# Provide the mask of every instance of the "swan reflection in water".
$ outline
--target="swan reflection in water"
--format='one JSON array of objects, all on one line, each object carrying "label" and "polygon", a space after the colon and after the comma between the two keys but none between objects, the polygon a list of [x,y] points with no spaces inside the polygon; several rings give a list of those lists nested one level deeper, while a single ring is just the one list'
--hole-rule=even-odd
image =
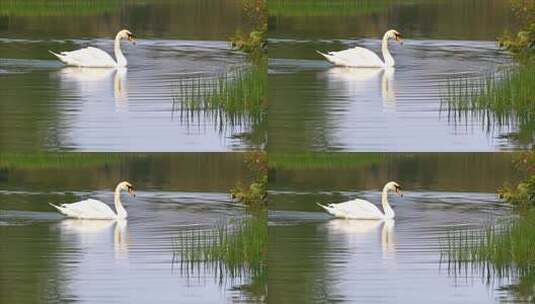
[{"label": "swan reflection in water", "polygon": [[377,220],[360,220],[338,219],[334,219],[329,221],[326,225],[329,235],[341,236],[347,245],[352,248],[356,247],[361,248],[367,251],[374,251],[378,244],[381,244],[382,257],[391,257],[395,255],[394,226],[395,221],[393,219]]},{"label": "swan reflection in water", "polygon": [[[106,251],[106,248],[111,248],[112,242],[115,259],[119,259],[126,258],[128,253],[127,228],[127,220],[123,219],[113,220],[93,220],[71,219],[64,219],[58,224],[62,236],[66,236],[70,241],[71,237],[81,248],[83,248],[86,255],[91,255],[92,252],[99,254]],[[113,236],[113,240],[109,239]]]},{"label": "swan reflection in water", "polygon": [[77,93],[83,100],[98,101],[105,101],[112,98],[115,102],[115,108],[117,112],[125,109],[128,103],[127,68],[92,68],[66,67],[61,69],[58,73],[62,88],[64,91]]},{"label": "swan reflection in water", "polygon": [[354,97],[359,100],[370,100],[381,99],[382,103],[383,111],[389,112],[396,110],[396,97],[395,82],[394,78],[395,68],[387,68],[383,69],[371,68],[359,68],[333,67],[324,73],[327,80],[329,90],[337,94],[342,94],[345,98]]}]

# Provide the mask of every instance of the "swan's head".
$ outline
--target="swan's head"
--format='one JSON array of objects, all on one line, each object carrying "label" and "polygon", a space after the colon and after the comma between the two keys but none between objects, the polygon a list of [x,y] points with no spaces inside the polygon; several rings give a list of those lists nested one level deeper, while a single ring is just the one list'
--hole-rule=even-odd
[{"label": "swan's head", "polygon": [[125,39],[133,43],[134,44],[136,43],[135,36],[129,30],[123,29],[116,35],[121,39]]},{"label": "swan's head", "polygon": [[134,188],[132,184],[126,181],[122,181],[124,182],[119,183],[117,187],[118,188],[121,190],[126,191],[128,192],[129,196],[134,197],[135,197],[135,193]]},{"label": "swan's head", "polygon": [[401,44],[403,44],[403,41],[401,39],[401,35],[398,31],[391,29],[385,33],[385,36],[389,39],[393,39]]},{"label": "swan's head", "polygon": [[401,191],[401,187],[397,182],[391,181],[386,184],[384,188],[388,191],[392,191],[396,193],[398,196],[403,197],[403,195]]}]

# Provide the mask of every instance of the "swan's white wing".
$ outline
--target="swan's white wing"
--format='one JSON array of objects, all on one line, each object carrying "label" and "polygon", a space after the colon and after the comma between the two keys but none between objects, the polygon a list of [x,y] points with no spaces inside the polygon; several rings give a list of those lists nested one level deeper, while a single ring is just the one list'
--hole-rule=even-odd
[{"label": "swan's white wing", "polygon": [[342,66],[353,67],[373,67],[375,68],[380,67],[384,67],[384,63],[379,56],[375,53],[365,48],[359,47],[354,47],[354,48],[341,51],[334,51],[327,54],[323,54],[327,59],[327,60],[336,65]]},{"label": "swan's white wing", "polygon": [[89,199],[78,202],[69,204],[64,204],[60,205],[66,215],[72,217],[92,219],[100,219],[115,218],[116,216],[112,209],[106,204],[100,201],[92,199]]},{"label": "swan's white wing", "polygon": [[331,204],[328,206],[335,210],[336,213],[335,216],[340,217],[356,219],[379,219],[384,218],[383,213],[373,204],[365,200],[359,199],[355,199],[353,200],[336,204]]},{"label": "swan's white wing", "polygon": [[62,61],[68,65],[71,65],[83,67],[114,67],[117,65],[115,61],[109,54],[102,50],[94,47],[87,47],[79,50],[62,52],[58,54],[53,53]]}]

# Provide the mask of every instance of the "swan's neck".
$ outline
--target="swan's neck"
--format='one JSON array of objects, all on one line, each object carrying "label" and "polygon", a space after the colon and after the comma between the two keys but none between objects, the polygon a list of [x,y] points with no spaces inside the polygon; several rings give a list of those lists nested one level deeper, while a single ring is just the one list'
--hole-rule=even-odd
[{"label": "swan's neck", "polygon": [[117,61],[117,65],[120,67],[124,67],[127,66],[127,61],[125,57],[122,52],[121,47],[121,38],[119,34],[118,34],[115,39],[114,44],[114,48],[115,56]]},{"label": "swan's neck", "polygon": [[388,201],[388,191],[385,187],[382,192],[382,206],[384,211],[385,217],[385,218],[390,219],[395,217],[395,215],[394,211],[391,207]]},{"label": "swan's neck", "polygon": [[114,196],[115,208],[117,213],[117,217],[120,218],[126,218],[127,216],[127,212],[123,206],[120,198],[121,190],[118,185],[117,188],[115,190]]},{"label": "swan's neck", "polygon": [[386,33],[382,40],[382,52],[384,60],[385,67],[393,67],[395,64],[394,58],[392,56],[389,50],[388,43],[389,38],[388,37]]}]

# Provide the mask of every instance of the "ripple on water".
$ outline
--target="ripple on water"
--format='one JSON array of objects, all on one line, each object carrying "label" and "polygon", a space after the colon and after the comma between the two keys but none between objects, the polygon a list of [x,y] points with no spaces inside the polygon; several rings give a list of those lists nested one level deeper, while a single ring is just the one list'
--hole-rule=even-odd
[{"label": "ripple on water", "polygon": [[[47,282],[60,281],[61,290],[56,294],[41,295],[47,299],[63,300],[75,298],[80,301],[98,302],[105,297],[107,302],[123,302],[128,303],[148,300],[157,294],[160,302],[171,302],[181,298],[185,302],[222,302],[228,296],[240,294],[240,290],[230,290],[234,285],[220,286],[211,268],[199,269],[190,279],[181,271],[179,265],[173,265],[173,255],[178,246],[177,237],[181,231],[192,229],[211,229],[217,224],[232,218],[240,218],[243,214],[242,208],[231,203],[227,193],[138,191],[135,199],[124,198],[123,202],[129,214],[128,221],[87,220],[65,219],[53,210],[40,212],[19,210],[0,210],[0,235],[11,245],[0,253],[0,261],[10,261],[14,250],[20,255],[18,259],[6,264],[2,271],[8,276],[26,279],[38,273],[47,277]],[[20,191],[1,191],[0,200],[7,202],[15,197],[39,197],[39,201],[23,200],[19,208],[40,209],[48,200],[44,192]],[[75,196],[81,198],[91,197],[107,202],[113,202],[113,195],[107,191],[64,193],[65,198]],[[62,194],[55,191],[53,198]],[[249,283],[245,278],[243,284]]]},{"label": "ripple on water", "polygon": [[[327,193],[317,194],[305,192],[294,193],[273,191],[270,195],[271,201],[278,202],[277,209],[270,214],[270,238],[276,240],[276,246],[270,246],[271,263],[270,272],[271,291],[285,298],[304,297],[321,301],[330,301],[379,303],[390,302],[418,302],[423,298],[430,299],[434,302],[463,303],[488,303],[494,296],[478,275],[466,276],[459,280],[449,276],[447,266],[441,263],[441,254],[445,237],[453,231],[466,228],[479,228],[501,216],[508,214],[509,208],[500,203],[493,193],[430,192],[405,192],[402,199],[391,198],[396,215],[395,221],[366,221],[335,219],[326,215],[318,208],[317,212],[304,212],[299,210],[324,199]],[[381,195],[377,192],[337,192],[332,194],[363,198],[377,203]],[[310,294],[305,295],[301,292],[305,286],[316,286]],[[287,281],[295,282],[288,286]],[[322,220],[319,215],[325,215]]]},{"label": "ripple on water", "polygon": [[420,40],[407,40],[402,47],[392,43],[391,48],[396,61],[396,69],[357,69],[333,67],[314,52],[315,48],[322,51],[344,49],[357,45],[376,51],[380,48],[380,40],[343,40],[301,41],[286,39],[272,39],[269,64],[270,84],[272,101],[268,118],[270,122],[270,150],[310,150],[389,151],[479,151],[512,150],[522,148],[520,144],[504,137],[515,129],[512,125],[486,127],[481,117],[468,115],[461,120],[453,119],[444,104],[448,83],[457,79],[482,77],[510,65],[511,59],[496,46],[495,42],[476,41]]},{"label": "ripple on water", "polygon": [[[5,87],[0,85],[6,99],[6,109],[21,101],[25,104],[39,105],[39,111],[20,111],[20,107],[7,118],[11,125],[25,125],[29,119],[35,124],[46,126],[40,138],[46,148],[88,151],[215,151],[246,150],[257,146],[243,137],[234,135],[252,132],[250,124],[232,125],[225,121],[220,122],[216,116],[199,110],[197,114],[177,113],[173,103],[192,90],[178,90],[183,79],[212,79],[227,71],[246,65],[246,55],[231,50],[228,42],[220,41],[142,40],[135,46],[124,43],[123,48],[129,61],[128,69],[99,69],[64,67],[47,52],[49,48],[58,51],[75,49],[89,45],[101,48],[110,53],[113,41],[107,39],[56,41],[24,41],[4,39],[0,43],[0,50],[14,48],[21,45],[31,44],[35,53],[19,55],[14,51],[6,52],[0,62]],[[32,140],[23,141],[7,134],[11,141],[4,146],[19,150],[37,146]],[[48,59],[31,59],[37,53],[39,57]],[[43,115],[42,112],[54,112],[54,115]]]}]

